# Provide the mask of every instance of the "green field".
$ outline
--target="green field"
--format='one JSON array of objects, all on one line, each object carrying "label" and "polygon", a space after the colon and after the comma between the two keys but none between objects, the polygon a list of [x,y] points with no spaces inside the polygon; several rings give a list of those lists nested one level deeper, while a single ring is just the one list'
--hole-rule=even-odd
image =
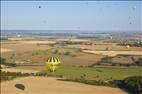
[{"label": "green field", "polygon": [[[67,66],[63,66],[54,73],[57,75],[61,75],[66,78],[79,78],[83,76],[85,73],[85,76],[86,74],[85,79],[93,79],[108,80],[120,80],[125,78],[129,76],[142,76],[142,68],[140,67],[136,67],[120,68],[96,68],[80,67],[75,67]],[[48,71],[45,70],[41,72],[43,72],[43,73]]]}]

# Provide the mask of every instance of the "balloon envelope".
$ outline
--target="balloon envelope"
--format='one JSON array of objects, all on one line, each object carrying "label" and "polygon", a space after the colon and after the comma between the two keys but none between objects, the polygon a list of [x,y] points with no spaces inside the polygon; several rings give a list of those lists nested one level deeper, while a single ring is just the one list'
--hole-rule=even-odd
[{"label": "balloon envelope", "polygon": [[60,61],[58,58],[54,57],[49,57],[47,61],[46,63],[45,61],[46,68],[51,71],[53,71],[60,67],[61,62]]}]

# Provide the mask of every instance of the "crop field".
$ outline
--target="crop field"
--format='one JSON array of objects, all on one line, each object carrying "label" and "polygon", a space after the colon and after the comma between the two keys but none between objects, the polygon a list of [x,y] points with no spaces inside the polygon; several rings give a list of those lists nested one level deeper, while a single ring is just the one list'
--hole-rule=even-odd
[{"label": "crop field", "polygon": [[[122,68],[117,67],[117,68],[110,67],[106,68],[105,67],[99,68],[95,68],[79,67],[69,67],[64,66],[62,67],[58,70],[56,72],[57,75],[61,75],[66,78],[79,78],[84,75],[86,75],[85,78],[88,79],[94,79],[109,80],[115,80],[113,79],[120,80],[126,78],[124,77],[133,76],[137,76],[141,75],[142,77],[142,69],[139,67]],[[42,71],[45,72],[47,71]]]},{"label": "crop field", "polygon": [[[128,93],[118,88],[105,87],[101,86],[95,86],[87,85],[79,83],[71,82],[60,81],[55,78],[36,77],[26,77],[24,78],[19,78],[9,82],[2,83],[1,86],[2,86],[1,89],[2,94],[22,94],[20,93],[25,94],[73,94],[71,93],[76,94],[87,94],[85,93],[94,94],[105,94],[103,93],[108,94],[126,94]],[[23,91],[18,89],[13,86],[14,85],[18,84],[16,83],[23,83],[24,87],[25,85],[25,90]],[[32,85],[31,83],[32,80]]]},{"label": "crop field", "polygon": [[[48,45],[44,45],[32,44],[20,43],[17,43],[13,44],[1,44],[1,53],[4,54],[4,52],[3,48],[4,49],[7,49],[12,50],[10,51],[15,53],[16,52],[24,52],[28,51],[41,50],[46,50],[50,48]],[[5,52],[9,52],[7,51],[5,51]]]}]

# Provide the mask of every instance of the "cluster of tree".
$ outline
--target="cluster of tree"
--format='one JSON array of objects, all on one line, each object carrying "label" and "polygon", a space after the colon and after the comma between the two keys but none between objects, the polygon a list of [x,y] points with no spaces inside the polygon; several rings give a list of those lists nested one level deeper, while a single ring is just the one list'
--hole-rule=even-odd
[{"label": "cluster of tree", "polygon": [[[58,54],[62,54],[67,56],[71,55],[69,56],[76,57],[76,54],[71,53],[73,52],[68,51],[64,52],[64,53],[59,51],[58,49],[55,50],[51,53]],[[78,51],[80,51],[79,49]]]},{"label": "cluster of tree", "polygon": [[44,72],[32,73],[28,73],[14,72],[8,72],[2,71],[0,70],[1,75],[0,76],[1,80],[0,78],[0,81],[3,81],[12,80],[18,77],[22,77],[33,76],[41,76],[45,77],[50,76],[58,77],[62,78],[63,76],[62,75],[58,75]]},{"label": "cluster of tree", "polygon": [[139,59],[135,61],[135,64],[139,66],[142,66],[142,58],[139,58]]},{"label": "cluster of tree", "polygon": [[109,56],[101,58],[101,60],[96,63],[90,65],[89,67],[94,67],[96,65],[109,65],[107,64],[111,65],[112,61],[112,58],[114,57],[107,57]]},{"label": "cluster of tree", "polygon": [[71,53],[72,52],[68,52],[68,51],[63,54],[65,55],[70,55]]},{"label": "cluster of tree", "polygon": [[63,78],[63,75],[60,75],[54,74],[50,72],[38,72],[33,76],[37,76],[50,77],[56,77]]},{"label": "cluster of tree", "polygon": [[103,57],[100,62],[103,63],[111,63],[112,62],[112,58],[114,57],[110,57],[106,56],[108,57]]},{"label": "cluster of tree", "polygon": [[127,45],[135,47],[142,47],[142,42],[135,42],[133,43],[125,42],[123,43],[119,43],[119,45],[127,46],[125,45]]},{"label": "cluster of tree", "polygon": [[82,83],[91,85],[104,86],[115,87],[119,87],[113,83],[104,81],[105,80],[91,80],[85,79],[85,78],[81,76],[81,78],[72,78],[62,79],[58,79],[64,81],[69,81]]},{"label": "cluster of tree", "polygon": [[116,82],[109,81],[99,80],[89,80],[85,79],[85,78],[84,74],[83,76],[80,77],[82,78],[68,79],[70,78],[66,79],[61,79],[59,80],[67,81],[80,82],[81,83],[93,85],[103,86],[116,87],[121,87],[122,89],[126,89],[133,94],[142,94],[142,76],[136,76],[128,77],[122,80],[118,80],[116,84]]},{"label": "cluster of tree", "polygon": [[18,77],[24,77],[32,75],[33,74],[28,73],[14,72],[8,72],[2,71],[0,70],[1,75],[0,76],[1,79],[0,80],[1,81],[11,80]]},{"label": "cluster of tree", "polygon": [[16,67],[16,64],[14,63],[7,63],[5,58],[0,57],[0,64],[2,64],[6,66],[15,67]]},{"label": "cluster of tree", "polygon": [[65,41],[64,44],[73,45],[81,44],[83,42],[77,42]]},{"label": "cluster of tree", "polygon": [[142,76],[130,76],[132,77],[128,77],[124,79],[121,85],[121,87],[126,89],[134,94],[142,94]]},{"label": "cluster of tree", "polygon": [[72,53],[72,52],[71,52],[68,51],[64,53],[64,55],[69,56],[69,55],[73,57],[76,57],[77,55]]},{"label": "cluster of tree", "polygon": [[82,44],[82,42],[76,42],[68,41],[64,41],[62,42],[58,42],[55,44],[53,45],[57,45],[57,44],[61,46],[71,45],[75,45]]}]

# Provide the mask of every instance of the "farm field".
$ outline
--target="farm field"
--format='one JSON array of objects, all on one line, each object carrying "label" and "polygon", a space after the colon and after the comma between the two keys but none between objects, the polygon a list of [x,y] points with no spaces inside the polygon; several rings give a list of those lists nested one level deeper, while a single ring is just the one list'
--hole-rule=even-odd
[{"label": "farm field", "polygon": [[90,41],[90,43],[94,43],[94,45],[85,45],[83,44],[79,45],[81,44],[77,45],[69,45],[65,47],[70,48],[78,48],[91,50],[96,51],[107,51],[105,50],[114,51],[142,51],[142,47],[132,47],[128,48],[125,46],[117,45],[116,43],[112,43],[102,42],[101,43],[98,41]]},{"label": "farm field", "polygon": [[[1,86],[2,86],[1,89],[1,93],[4,94],[22,94],[20,93],[25,94],[48,94],[46,93],[53,94],[73,94],[71,93],[76,94],[87,94],[85,93],[94,94],[105,94],[103,93],[108,94],[127,94],[126,92],[122,90],[117,88],[113,88],[100,86],[95,86],[87,85],[79,83],[69,82],[60,81],[55,78],[36,77],[28,77],[24,78],[19,78],[15,80],[7,82],[2,83]],[[20,90],[19,90],[13,86],[17,84],[18,83],[23,84],[25,86],[25,90],[24,91]],[[102,90],[103,88],[103,92]]]},{"label": "farm field", "polygon": [[4,51],[4,49],[8,49],[12,51],[10,52],[23,52],[28,51],[41,50],[46,50],[50,48],[48,45],[40,45],[40,46],[36,44],[34,44],[30,43],[32,44],[27,43],[29,44],[25,43],[16,43],[14,44],[1,44],[1,53],[4,54],[2,53],[7,52],[9,51]]},{"label": "farm field", "polygon": [[110,56],[123,55],[139,55],[137,56],[142,55],[142,51],[95,51],[87,50],[83,50],[83,52],[97,54]]},{"label": "farm field", "polygon": [[[5,67],[1,69],[2,71],[9,72],[31,73],[37,74],[38,73],[42,74],[53,75],[54,74],[50,72],[46,69],[45,64],[45,63],[51,55],[53,57],[58,57],[62,63],[61,64],[60,68],[55,71],[54,75],[58,76],[64,77],[62,78],[65,79],[82,79],[82,77],[87,80],[98,80],[105,81],[118,80],[122,80],[127,77],[134,76],[142,76],[142,70],[140,66],[134,66],[133,67],[134,61],[142,57],[141,52],[140,54],[141,48],[142,47],[133,47],[129,49],[125,48],[127,47],[115,45],[116,47],[109,49],[109,51],[104,51],[108,46],[109,48],[108,44],[113,45],[115,44],[108,43],[96,41],[99,43],[93,46],[87,46],[89,45],[85,46],[94,50],[84,50],[80,47],[84,47],[83,44],[79,44],[83,46],[78,47],[77,43],[75,47],[71,47],[75,45],[71,44],[61,45],[65,42],[63,40],[56,42],[58,40],[54,39],[50,39],[50,43],[47,39],[41,41],[30,40],[28,40],[30,41],[24,40],[12,41],[14,40],[6,41],[1,43],[1,54],[2,58],[5,58],[7,62],[13,63],[17,65],[16,67]],[[67,87],[66,84],[67,82],[67,85],[73,85],[72,89],[78,86],[78,85],[81,86],[77,89],[74,89],[74,94],[82,94],[86,92],[93,92],[97,90],[96,94],[104,94],[104,92],[109,94],[128,94],[128,93],[118,88],[105,87],[99,86],[93,86],[79,83],[62,81],[57,80],[54,76],[53,78],[47,77],[41,77],[33,76],[35,77],[17,78],[14,80],[7,82],[2,82],[3,87],[2,90],[2,94],[6,94],[10,92],[16,92],[18,93],[22,92],[18,90],[12,86],[10,85],[13,85],[17,83],[22,83],[26,86],[27,90],[28,91],[23,92],[23,94],[34,94],[38,93],[39,94],[43,91],[44,93],[46,89],[48,89],[52,94],[56,94],[60,92],[62,93],[60,94],[69,94],[65,91],[60,88],[53,85],[56,89],[56,90],[60,89],[60,91],[58,92],[54,92],[49,90],[53,90],[54,89],[49,87],[46,83],[53,81],[57,83],[56,85],[60,84],[64,87]],[[99,63],[97,62],[101,62],[102,58],[106,58],[108,56],[112,57],[112,62],[108,62],[108,63],[115,64],[122,64],[120,65],[110,66],[102,65],[93,65]],[[39,88],[36,84],[42,83],[47,82],[42,86],[47,87],[48,88],[43,88],[41,89],[42,91],[37,92],[33,92],[35,88]],[[72,43],[80,41],[84,43],[86,40],[77,39],[71,40],[66,40]],[[33,85],[36,87],[29,85],[28,83],[30,80],[35,81]],[[84,87],[89,87],[93,89],[86,89],[84,92]],[[6,86],[9,90],[7,91],[5,90]],[[69,88],[65,89],[70,91],[72,90]],[[28,88],[32,86],[33,88],[30,89]],[[90,41],[88,38],[86,42]],[[100,89],[103,89],[107,91],[103,91]],[[133,66],[131,66],[125,66],[128,65],[128,64]],[[92,51],[90,52],[84,52],[86,51]],[[42,80],[41,82],[38,80]],[[98,48],[93,48],[96,47]],[[93,67],[88,67],[91,66]]]}]

